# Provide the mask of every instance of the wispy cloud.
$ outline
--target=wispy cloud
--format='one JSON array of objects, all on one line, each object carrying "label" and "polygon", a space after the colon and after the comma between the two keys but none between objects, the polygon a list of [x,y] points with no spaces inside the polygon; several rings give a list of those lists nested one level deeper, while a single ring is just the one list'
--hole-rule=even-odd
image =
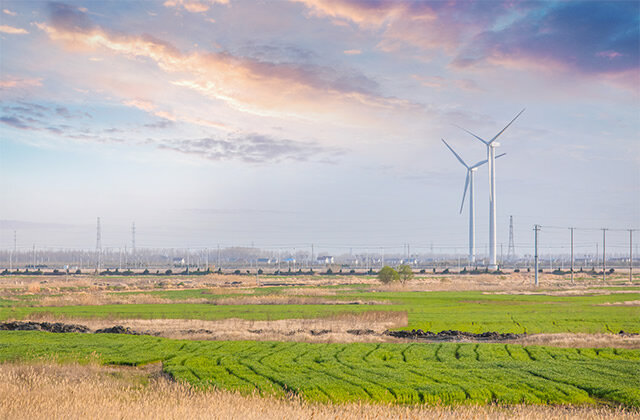
[{"label": "wispy cloud", "polygon": [[269,62],[253,58],[235,56],[227,52],[199,52],[183,53],[171,44],[148,35],[134,35],[116,34],[95,25],[85,15],[66,5],[55,4],[51,8],[51,24],[37,23],[38,27],[45,31],[52,39],[72,46],[106,50],[116,54],[132,57],[145,57],[153,61],[164,71],[181,78],[172,82],[175,86],[187,88],[210,98],[227,103],[235,109],[260,115],[301,116],[308,113],[316,114],[320,113],[337,114],[345,107],[358,106],[385,108],[399,108],[413,106],[408,102],[380,95],[376,92],[377,84],[360,73],[340,71],[333,68],[304,63]]},{"label": "wispy cloud", "polygon": [[348,50],[344,50],[343,53],[346,55],[357,55],[361,54],[361,50],[357,49],[352,49]]},{"label": "wispy cloud", "polygon": [[194,13],[202,13],[208,11],[212,5],[217,4],[228,4],[230,0],[167,0],[162,4],[166,7],[183,8],[189,12]]},{"label": "wispy cloud", "polygon": [[5,9],[2,10],[3,13],[10,16],[17,16],[17,13],[5,8]]},{"label": "wispy cloud", "polygon": [[1,33],[12,34],[26,34],[30,33],[27,30],[20,28],[13,27],[8,25],[0,25],[0,31]]},{"label": "wispy cloud", "polygon": [[325,0],[290,0],[305,4],[313,16],[329,18],[337,25],[346,21],[358,25],[361,29],[380,31],[382,39],[378,46],[383,50],[392,51],[408,45],[426,50],[441,49],[452,52],[470,35],[496,20],[500,13],[509,9],[509,2],[498,1],[484,2],[457,2],[397,1],[326,0]]},{"label": "wispy cloud", "polygon": [[35,87],[42,86],[42,78],[24,78],[13,76],[4,76],[0,78],[0,89],[18,88],[31,87]]},{"label": "wispy cloud", "polygon": [[331,156],[336,156],[340,151],[336,149],[329,149],[314,143],[308,143],[284,139],[277,139],[272,137],[256,134],[234,135],[217,138],[209,137],[197,139],[180,139],[159,141],[157,147],[160,149],[169,150],[200,157],[211,161],[232,160],[237,160],[249,163],[260,163],[290,161],[322,161]]}]

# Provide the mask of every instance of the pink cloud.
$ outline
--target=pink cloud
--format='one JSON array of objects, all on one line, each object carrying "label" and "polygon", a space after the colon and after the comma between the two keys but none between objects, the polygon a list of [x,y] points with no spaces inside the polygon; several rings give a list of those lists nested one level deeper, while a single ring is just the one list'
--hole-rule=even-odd
[{"label": "pink cloud", "polygon": [[21,28],[16,28],[11,26],[5,25],[0,25],[0,32],[8,34],[26,34],[30,33],[26,30]]},{"label": "pink cloud", "polygon": [[36,87],[42,86],[42,78],[34,78],[28,79],[10,76],[0,78],[0,88],[6,89],[13,88]]},{"label": "pink cloud", "polygon": [[5,9],[2,10],[4,14],[6,14],[10,16],[17,16],[17,13],[5,8]]},{"label": "pink cloud", "polygon": [[480,6],[472,2],[462,4],[447,1],[437,2],[334,0],[289,0],[304,4],[314,16],[329,18],[334,24],[352,22],[364,29],[373,30],[382,30],[382,39],[378,47],[384,51],[393,51],[408,45],[425,50],[442,49],[452,53],[467,37],[478,32],[489,22],[495,20],[497,14],[492,12],[503,5],[501,1],[485,2]]},{"label": "pink cloud", "polygon": [[163,5],[167,7],[183,8],[189,12],[194,13],[202,13],[208,11],[212,5],[217,4],[228,4],[230,0],[166,0]]},{"label": "pink cloud", "polygon": [[306,113],[321,114],[335,114],[350,108],[362,106],[383,109],[408,108],[414,106],[406,101],[379,96],[370,88],[371,82],[362,76],[341,74],[330,68],[286,63],[272,63],[249,58],[237,57],[227,53],[195,52],[185,54],[170,44],[147,35],[135,36],[111,33],[89,23],[82,17],[74,15],[54,20],[52,25],[41,23],[36,24],[53,40],[61,42],[71,49],[101,50],[128,57],[143,57],[151,60],[168,75],[176,75],[179,79],[172,81],[173,85],[189,89],[216,100],[224,102],[236,109],[260,115],[300,116]]},{"label": "pink cloud", "polygon": [[601,51],[595,54],[599,57],[604,57],[610,59],[614,59],[618,57],[621,57],[623,54],[620,53],[615,51],[607,50],[609,51]]}]

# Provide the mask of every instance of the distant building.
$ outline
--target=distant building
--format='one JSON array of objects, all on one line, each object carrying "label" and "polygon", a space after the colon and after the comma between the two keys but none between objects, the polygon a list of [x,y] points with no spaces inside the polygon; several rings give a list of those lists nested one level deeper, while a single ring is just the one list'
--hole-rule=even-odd
[{"label": "distant building", "polygon": [[184,258],[182,257],[174,257],[172,261],[174,267],[182,267],[186,265],[186,262]]},{"label": "distant building", "polygon": [[334,264],[334,257],[332,256],[319,256],[316,261],[317,261],[318,264]]}]

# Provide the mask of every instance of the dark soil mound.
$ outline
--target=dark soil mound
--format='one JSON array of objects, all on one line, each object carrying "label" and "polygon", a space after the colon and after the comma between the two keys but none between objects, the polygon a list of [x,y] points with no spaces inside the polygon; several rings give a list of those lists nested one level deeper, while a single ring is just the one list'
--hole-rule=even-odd
[{"label": "dark soil mound", "polygon": [[357,336],[364,335],[372,335],[376,332],[370,329],[350,329],[352,330],[347,330],[346,332],[353,335],[359,335]]},{"label": "dark soil mound", "polygon": [[90,331],[88,327],[81,325],[57,323],[41,322],[24,322],[16,321],[12,322],[0,323],[0,330],[9,331],[43,331],[55,333],[86,333]]},{"label": "dark soil mound", "polygon": [[120,326],[121,325],[117,325],[109,328],[99,329],[94,332],[97,334],[106,333],[117,334],[121,334],[140,335],[140,333],[130,329],[131,328]]},{"label": "dark soil mound", "polygon": [[446,330],[436,333],[428,331],[424,331],[420,329],[416,330],[415,329],[410,331],[385,331],[384,334],[398,338],[421,339],[440,341],[456,341],[471,340],[494,341],[514,340],[523,336],[523,334],[488,332],[477,334],[454,330]]}]

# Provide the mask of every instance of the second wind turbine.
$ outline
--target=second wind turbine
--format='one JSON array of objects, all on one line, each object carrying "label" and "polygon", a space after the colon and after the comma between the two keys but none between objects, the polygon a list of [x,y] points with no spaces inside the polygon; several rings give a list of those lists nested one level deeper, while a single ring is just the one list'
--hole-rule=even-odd
[{"label": "second wind turbine", "polygon": [[[469,264],[475,264],[475,209],[474,186],[474,174],[477,168],[488,162],[486,159],[471,166],[467,165],[464,161],[443,138],[442,140],[445,145],[455,156],[458,160],[467,170],[465,185],[460,209],[460,213],[462,213],[467,190],[469,187]],[[495,157],[498,158],[505,155],[504,153]]]},{"label": "second wind turbine", "polygon": [[500,132],[494,136],[491,140],[487,141],[466,129],[459,127],[486,145],[490,184],[489,187],[489,241],[489,264],[488,268],[494,270],[498,268],[497,261],[497,245],[496,238],[497,234],[496,219],[495,163],[495,148],[500,145],[495,140],[526,110],[522,109]]}]

